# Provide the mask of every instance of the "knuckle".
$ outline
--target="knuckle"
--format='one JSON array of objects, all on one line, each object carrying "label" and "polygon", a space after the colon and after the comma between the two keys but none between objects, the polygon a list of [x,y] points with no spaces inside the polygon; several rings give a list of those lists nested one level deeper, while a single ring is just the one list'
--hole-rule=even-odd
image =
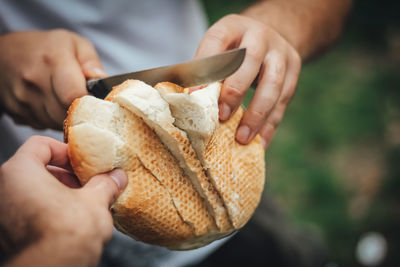
[{"label": "knuckle", "polygon": [[284,105],[288,104],[292,98],[295,92],[296,85],[294,84],[295,85],[290,85],[287,90],[283,93],[281,100],[281,103]]},{"label": "knuckle", "polygon": [[69,107],[70,104],[77,98],[82,96],[83,95],[74,90],[70,90],[72,91],[61,92],[63,93],[58,95],[61,102],[64,106],[65,108]]},{"label": "knuckle", "polygon": [[275,103],[274,99],[270,98],[263,99],[262,106],[257,108],[247,110],[249,115],[252,119],[253,120],[257,122],[264,121],[269,113],[272,109],[274,107]]},{"label": "knuckle", "polygon": [[277,127],[277,123],[275,122],[270,121],[266,123],[268,124],[267,125],[270,131],[275,131]]},{"label": "knuckle", "polygon": [[249,109],[248,111],[248,115],[250,119],[249,121],[253,123],[251,124],[258,124],[265,119],[267,112],[267,111],[263,109],[264,110],[253,109]]},{"label": "knuckle", "polygon": [[217,42],[219,46],[224,46],[226,43],[228,39],[227,35],[227,31],[225,26],[219,26],[221,27],[216,27],[210,28],[210,29],[206,35],[206,37],[209,41],[216,42]]},{"label": "knuckle", "polygon": [[234,84],[232,83],[228,83],[224,85],[224,95],[230,98],[237,99],[241,99],[244,95],[245,94],[244,90],[239,89],[244,87],[243,86],[240,82],[235,82]]},{"label": "knuckle", "polygon": [[21,76],[23,80],[23,81],[33,83],[38,79],[38,73],[35,68],[27,68],[22,71]]},{"label": "knuckle", "polygon": [[262,102],[263,104],[263,108],[264,106],[263,110],[265,111],[265,115],[273,108],[276,102],[276,99],[275,99],[271,97],[265,97]]},{"label": "knuckle", "polygon": [[32,136],[27,139],[27,143],[41,143],[45,142],[47,138],[43,136],[35,135]]},{"label": "knuckle", "polygon": [[237,14],[230,14],[225,16],[220,20],[223,21],[228,21],[226,22],[236,21],[242,19],[242,16],[241,16]]},{"label": "knuckle", "polygon": [[282,87],[284,79],[283,74],[278,72],[269,76],[269,82],[270,82],[272,87],[278,89],[280,89]]},{"label": "knuckle", "polygon": [[262,61],[265,55],[264,50],[262,46],[257,46],[257,45],[247,50],[246,56],[252,61],[257,63]]},{"label": "knuckle", "polygon": [[300,54],[294,49],[293,48],[292,56],[294,63],[297,63],[295,64],[300,66],[302,62],[302,60]]},{"label": "knuckle", "polygon": [[291,54],[291,62],[296,70],[297,72],[297,76],[300,71],[302,63],[302,60],[298,52],[293,49],[292,53]]},{"label": "knuckle", "polygon": [[256,21],[255,20],[254,26],[252,30],[254,33],[254,35],[258,37],[261,41],[265,43],[271,40],[271,27],[263,23]]},{"label": "knuckle", "polygon": [[104,174],[97,176],[94,182],[95,182],[95,186],[100,188],[101,191],[108,192],[108,194],[114,196],[118,191],[117,185],[115,183],[111,178]]},{"label": "knuckle", "polygon": [[42,62],[43,62],[45,66],[51,66],[55,65],[55,58],[52,53],[51,50],[49,50],[45,52],[42,55]]},{"label": "knuckle", "polygon": [[25,103],[25,104],[27,103],[26,94],[25,90],[23,86],[17,86],[19,87],[15,87],[13,91],[14,93],[14,95],[17,101],[21,103]]},{"label": "knuckle", "polygon": [[[37,135],[33,135],[27,139],[26,144],[33,144],[37,146],[38,145],[43,145],[47,143],[49,139],[49,137],[41,136]],[[43,147],[42,146],[38,146],[39,149],[43,149]]]},{"label": "knuckle", "polygon": [[61,28],[55,28],[57,29],[50,30],[50,32],[54,38],[62,37],[71,36],[73,33],[65,29]]}]

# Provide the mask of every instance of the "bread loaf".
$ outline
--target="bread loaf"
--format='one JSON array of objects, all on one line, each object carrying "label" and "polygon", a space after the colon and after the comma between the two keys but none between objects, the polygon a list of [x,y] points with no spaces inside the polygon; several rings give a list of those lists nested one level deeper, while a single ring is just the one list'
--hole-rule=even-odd
[{"label": "bread loaf", "polygon": [[140,81],[128,80],[117,87],[103,100],[88,96],[75,100],[70,107],[64,125],[65,140],[68,144],[68,153],[72,168],[83,185],[94,175],[121,167],[128,175],[128,185],[111,208],[116,228],[137,240],[178,250],[198,248],[229,234],[243,226],[249,219],[257,206],[264,186],[264,152],[259,135],[246,147],[235,142],[235,131],[244,111],[240,107],[228,122],[218,122],[218,102],[220,83],[215,83],[191,94],[177,85],[169,83],[161,83],[154,88]]}]

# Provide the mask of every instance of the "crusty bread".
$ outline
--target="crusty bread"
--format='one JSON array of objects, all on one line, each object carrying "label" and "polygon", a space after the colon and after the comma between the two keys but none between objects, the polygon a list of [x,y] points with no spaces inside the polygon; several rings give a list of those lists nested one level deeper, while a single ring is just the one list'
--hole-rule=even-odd
[{"label": "crusty bread", "polygon": [[121,106],[131,111],[135,114],[143,119],[157,134],[165,146],[169,149],[171,153],[178,161],[181,167],[199,193],[204,199],[209,211],[215,219],[219,232],[224,233],[232,232],[232,226],[229,220],[227,212],[223,205],[222,201],[218,194],[206,176],[201,165],[194,152],[186,133],[173,125],[174,119],[171,115],[168,105],[161,97],[158,91],[152,87],[140,81],[134,80],[128,80],[115,89],[107,96],[106,100],[117,102]]},{"label": "crusty bread", "polygon": [[[202,246],[232,232],[245,224],[258,204],[264,184],[264,168],[263,151],[259,136],[247,146],[239,145],[234,139],[234,133],[242,114],[241,108],[228,122],[218,123],[218,110],[216,105],[219,94],[219,84],[213,85],[200,94],[198,102],[205,106],[203,110],[199,104],[184,117],[179,115],[179,102],[188,109],[193,99],[179,86],[168,84],[159,91],[139,81],[129,80],[113,89],[105,101],[88,96],[75,100],[71,106],[64,124],[64,131],[71,165],[83,185],[94,175],[120,167],[127,172],[129,180],[128,185],[112,207],[115,225],[121,231],[141,241],[174,249],[190,249]],[[166,102],[169,93],[186,95],[183,100]],[[198,128],[184,125],[190,120],[203,127]],[[195,152],[193,148],[195,142],[202,143]]]}]

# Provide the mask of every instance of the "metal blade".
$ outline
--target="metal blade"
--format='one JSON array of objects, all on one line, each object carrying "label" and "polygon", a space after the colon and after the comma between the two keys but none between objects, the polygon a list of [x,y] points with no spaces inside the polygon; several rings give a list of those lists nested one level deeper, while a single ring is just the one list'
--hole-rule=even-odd
[{"label": "metal blade", "polygon": [[95,79],[87,81],[87,88],[90,93],[99,98],[104,98],[112,89],[112,87],[121,83],[128,79],[135,79],[140,80],[152,86],[153,86],[160,82],[170,82],[175,83],[183,87],[190,87],[205,84],[224,79],[236,71],[240,66],[244,60],[246,49],[244,48],[240,48],[227,51],[223,53],[216,55],[188,62],[130,73],[113,76],[102,79]]}]

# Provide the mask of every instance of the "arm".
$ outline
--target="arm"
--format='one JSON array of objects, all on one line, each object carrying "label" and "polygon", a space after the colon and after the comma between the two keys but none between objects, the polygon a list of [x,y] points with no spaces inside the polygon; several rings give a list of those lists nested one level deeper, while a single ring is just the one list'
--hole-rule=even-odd
[{"label": "arm", "polygon": [[350,7],[350,0],[267,0],[258,2],[239,15],[235,14],[229,15],[222,18],[210,27],[200,43],[195,57],[202,57],[214,54],[237,47],[246,47],[246,56],[239,70],[224,81],[219,101],[220,120],[227,120],[238,108],[252,83],[256,80],[257,84],[255,93],[248,108],[244,114],[236,132],[236,140],[244,145],[250,142],[258,133],[261,137],[264,148],[268,146],[278,126],[295,91],[301,68],[301,62],[320,52],[332,43],[338,36],[341,30],[343,22]]},{"label": "arm", "polygon": [[42,238],[33,243],[16,255],[5,264],[4,267],[35,266],[49,267],[54,266],[95,266],[101,253],[102,249],[101,243],[96,240],[85,238],[82,236],[65,236],[58,236],[46,238]]},{"label": "arm", "polygon": [[113,225],[109,207],[126,185],[127,181],[126,175],[120,170],[115,170],[109,173],[97,175],[81,188],[77,188],[76,178],[71,174],[67,154],[67,145],[46,137],[33,137],[28,140],[17,152],[12,158],[0,167],[0,233],[0,244],[6,252],[9,259],[5,266],[95,266],[99,259],[104,245],[111,237]]},{"label": "arm", "polygon": [[264,0],[257,3],[250,7],[241,14],[258,20],[272,27],[284,37],[298,52],[304,61],[328,48],[339,36],[342,30],[344,22],[351,5],[351,0],[279,0]]}]

